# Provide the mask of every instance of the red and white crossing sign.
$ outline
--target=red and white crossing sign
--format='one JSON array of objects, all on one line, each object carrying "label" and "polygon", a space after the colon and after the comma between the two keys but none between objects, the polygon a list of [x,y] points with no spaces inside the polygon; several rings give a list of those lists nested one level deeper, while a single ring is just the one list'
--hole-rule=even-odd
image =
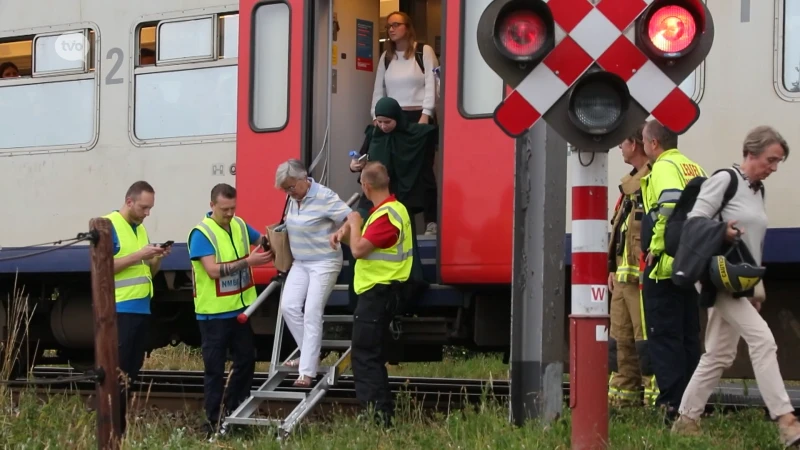
[{"label": "red and white crossing sign", "polygon": [[[626,85],[631,98],[663,125],[678,134],[685,132],[699,117],[699,109],[696,103],[681,90],[678,84],[694,67],[687,71],[677,83],[660,68],[634,41],[634,33],[625,33],[654,0],[600,0],[595,6],[589,0],[543,0],[551,12],[555,35],[556,45],[531,72],[516,86],[514,91],[495,109],[494,119],[507,134],[515,137],[524,133],[532,126],[595,64],[604,71],[618,76]],[[692,2],[664,2],[656,0],[657,11],[649,10],[648,39],[660,50],[683,50],[696,44],[698,31],[705,22],[704,5],[691,12],[682,6]],[[523,32],[532,35],[543,30],[531,30],[530,24]],[[672,51],[671,55],[685,56]]]}]

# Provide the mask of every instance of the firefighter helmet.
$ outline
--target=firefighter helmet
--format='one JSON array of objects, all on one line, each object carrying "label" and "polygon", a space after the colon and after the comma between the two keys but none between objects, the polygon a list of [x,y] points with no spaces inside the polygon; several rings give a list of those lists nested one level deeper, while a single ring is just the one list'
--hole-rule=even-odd
[{"label": "firefighter helmet", "polygon": [[735,264],[730,262],[725,255],[718,255],[711,258],[709,269],[710,277],[717,289],[725,290],[733,294],[747,291],[754,288],[759,282],[763,278],[766,268],[757,266],[743,262]]}]

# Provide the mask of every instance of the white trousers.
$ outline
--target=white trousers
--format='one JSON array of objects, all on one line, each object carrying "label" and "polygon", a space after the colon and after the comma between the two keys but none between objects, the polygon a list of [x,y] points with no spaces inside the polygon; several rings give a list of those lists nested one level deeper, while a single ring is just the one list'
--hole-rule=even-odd
[{"label": "white trousers", "polygon": [[735,299],[729,295],[718,294],[713,308],[709,308],[705,340],[706,351],[703,355],[684,393],[679,411],[683,415],[696,420],[703,412],[708,399],[716,387],[725,370],[734,362],[740,337],[747,343],[759,391],[773,419],[794,411],[782,379],[776,355],[777,346],[773,336],[766,322],[746,298]]},{"label": "white trousers", "polygon": [[313,261],[294,261],[285,281],[281,301],[281,310],[285,321],[300,350],[299,374],[312,377],[316,376],[321,348],[322,326],[322,317],[325,305],[333,289],[342,266],[342,258],[329,260]]}]

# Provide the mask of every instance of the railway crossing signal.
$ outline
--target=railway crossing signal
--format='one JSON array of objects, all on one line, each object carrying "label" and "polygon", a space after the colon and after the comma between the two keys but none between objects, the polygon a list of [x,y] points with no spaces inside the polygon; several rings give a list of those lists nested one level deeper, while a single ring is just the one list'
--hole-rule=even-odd
[{"label": "railway crossing signal", "polygon": [[714,30],[711,13],[701,0],[601,0],[594,5],[588,0],[495,0],[484,11],[478,24],[478,48],[484,60],[513,90],[495,110],[494,117],[497,124],[510,136],[519,137],[542,118],[566,140],[580,149],[606,151],[626,138],[651,115],[674,133],[684,134],[699,117],[699,106],[679,88],[679,84],[704,60],[712,45]]}]

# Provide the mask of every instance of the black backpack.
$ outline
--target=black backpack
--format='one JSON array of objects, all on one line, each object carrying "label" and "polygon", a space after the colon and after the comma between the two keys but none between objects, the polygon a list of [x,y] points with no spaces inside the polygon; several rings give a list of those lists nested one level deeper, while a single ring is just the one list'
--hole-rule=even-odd
[{"label": "black backpack", "polygon": [[[692,210],[701,187],[701,186],[708,178],[699,176],[692,179],[684,188],[679,199],[667,220],[664,233],[665,253],[674,258],[678,251],[679,244],[682,228],[687,218],[688,213]],[[724,193],[721,205],[714,217],[719,216],[724,208],[733,197],[738,189],[738,175],[734,169],[725,168],[715,171],[714,174],[718,173],[722,171],[728,172],[731,177],[731,181]],[[763,198],[764,194],[764,190],[762,186],[761,193]]]},{"label": "black backpack", "polygon": [[[417,63],[423,74],[425,73],[425,69],[423,61],[423,51],[424,43],[417,43],[415,49],[415,59]],[[386,70],[389,65],[394,58],[395,57],[389,58],[387,54],[384,58],[384,64]]]}]

